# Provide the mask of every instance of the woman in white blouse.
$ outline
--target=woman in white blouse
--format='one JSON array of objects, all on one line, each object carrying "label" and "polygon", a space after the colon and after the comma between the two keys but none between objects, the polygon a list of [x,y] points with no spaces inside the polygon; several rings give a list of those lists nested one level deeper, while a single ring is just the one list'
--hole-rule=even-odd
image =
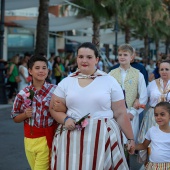
[{"label": "woman in white blouse", "polygon": [[[60,124],[55,135],[53,142],[51,166],[52,170],[60,169],[64,170],[67,169],[71,170],[86,169],[90,170],[97,169],[109,169],[128,170],[128,168],[120,138],[120,131],[117,125],[118,124],[128,139],[128,149],[130,153],[134,154],[134,138],[129,118],[127,116],[123,93],[120,86],[114,78],[102,71],[96,69],[96,65],[98,61],[98,52],[94,44],[87,42],[80,45],[77,51],[77,61],[79,69],[68,77],[64,78],[58,85],[50,103],[50,111],[55,120]],[[75,123],[90,112],[88,119],[88,125],[80,130],[77,129]],[[67,113],[54,111],[55,100],[57,99],[65,104],[67,108]],[[63,127],[68,130],[62,130]],[[115,117],[117,124],[114,119]]]},{"label": "woman in white blouse", "polygon": [[[154,108],[158,102],[165,101],[169,102],[170,100],[170,61],[168,60],[165,61],[162,61],[159,68],[160,78],[154,80],[150,82],[147,88],[148,92],[149,100],[149,104],[150,108],[149,109],[146,113],[144,117],[141,125],[139,134],[138,139],[139,143],[141,143],[144,141],[146,132],[149,131],[147,130],[153,126],[157,126],[154,116]],[[142,155],[142,152],[141,153]]]}]

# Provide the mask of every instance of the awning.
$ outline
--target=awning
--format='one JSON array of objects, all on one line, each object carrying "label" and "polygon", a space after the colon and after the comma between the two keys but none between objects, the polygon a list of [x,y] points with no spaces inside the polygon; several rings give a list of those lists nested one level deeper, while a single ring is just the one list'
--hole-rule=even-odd
[{"label": "awning", "polygon": [[[12,10],[21,9],[34,7],[38,7],[39,5],[39,0],[5,0],[5,10]],[[65,4],[70,0],[49,0],[50,2],[50,6],[57,5]]]},{"label": "awning", "polygon": [[[50,17],[49,20],[49,31],[66,31],[74,29],[79,29],[92,27],[92,21],[91,17],[87,17],[79,18],[75,16],[71,16],[69,17]],[[13,23],[15,23],[20,26],[27,28],[34,28],[35,30],[37,23],[37,19],[32,19],[34,20],[18,20]]]},{"label": "awning", "polygon": [[[115,43],[115,33],[113,32],[114,33],[102,34],[101,33],[100,39],[100,43],[105,44],[110,44],[114,45]],[[86,42],[91,42],[92,40],[92,34],[91,36],[87,35],[89,36],[64,36],[64,38],[69,40],[74,41],[81,43]],[[133,37],[130,42],[130,45],[137,49],[142,48],[144,48],[144,40],[137,39],[133,39]],[[119,32],[118,34],[117,43],[118,46],[125,43],[125,35],[123,33]],[[160,42],[159,45],[159,50],[164,51],[165,51],[165,47],[164,43]],[[150,45],[150,49],[152,50],[155,49],[155,43],[151,43]]]},{"label": "awning", "polygon": [[[111,33],[101,34],[100,38],[100,42],[104,44],[115,44],[115,33],[113,32]],[[78,42],[83,43],[81,42],[90,41],[91,43],[92,39],[92,35],[90,36],[65,36],[63,37],[69,40]],[[118,33],[118,39],[117,44],[119,45],[123,43],[124,43],[124,38],[125,40],[124,36],[125,38],[124,34],[120,33],[119,35]]]}]

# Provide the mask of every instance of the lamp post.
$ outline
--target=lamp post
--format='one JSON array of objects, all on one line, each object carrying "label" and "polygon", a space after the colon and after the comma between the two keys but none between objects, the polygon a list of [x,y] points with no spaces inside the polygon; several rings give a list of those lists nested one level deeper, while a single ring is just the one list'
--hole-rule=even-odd
[{"label": "lamp post", "polygon": [[4,33],[4,20],[5,6],[5,0],[1,0],[1,14],[0,29],[0,59],[4,58],[3,57],[3,47]]},{"label": "lamp post", "polygon": [[[0,61],[0,104],[7,104],[7,97],[6,93],[5,80],[4,74],[6,67],[5,69],[5,65],[3,61],[4,60]],[[5,5],[5,0],[1,0],[1,13],[0,28],[0,59],[3,59],[3,48],[4,32],[4,21]]]},{"label": "lamp post", "polygon": [[118,33],[119,29],[118,22],[118,18],[116,14],[115,21],[114,29],[115,35],[115,44],[114,48],[115,54],[115,61],[117,58],[117,51],[118,41],[117,37],[118,39]]}]

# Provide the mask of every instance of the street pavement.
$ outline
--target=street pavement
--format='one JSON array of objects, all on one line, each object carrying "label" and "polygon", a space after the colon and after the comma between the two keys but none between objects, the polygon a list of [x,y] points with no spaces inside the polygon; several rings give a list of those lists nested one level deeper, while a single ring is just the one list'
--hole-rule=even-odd
[{"label": "street pavement", "polygon": [[[23,138],[24,140],[23,127],[23,123],[14,123],[12,119],[10,118],[11,108],[12,110],[12,105],[0,105],[0,170],[30,170],[30,168],[27,162],[24,150],[24,143]],[[141,168],[142,165],[138,163],[137,164],[136,158],[137,160],[136,155],[132,155],[130,160],[131,168],[131,170],[143,170],[143,168]]]},{"label": "street pavement", "polygon": [[24,150],[23,133],[23,123],[14,123],[10,116],[12,105],[0,105],[0,170],[30,170],[29,166],[27,162]]}]

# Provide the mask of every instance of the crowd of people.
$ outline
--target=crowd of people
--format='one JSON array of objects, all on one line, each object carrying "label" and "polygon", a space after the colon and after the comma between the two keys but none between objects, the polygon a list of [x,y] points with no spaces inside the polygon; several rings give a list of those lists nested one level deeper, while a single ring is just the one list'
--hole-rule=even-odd
[{"label": "crowd of people", "polygon": [[[138,150],[138,161],[142,162],[147,170],[156,170],[154,169],[166,170],[170,169],[170,94],[170,60],[159,61],[155,66],[152,60],[148,66],[145,66],[135,60],[135,49],[129,44],[123,44],[118,47],[118,63],[111,68],[109,73],[103,72],[103,65],[97,49],[94,44],[87,42],[82,44],[78,47],[76,57],[69,53],[65,59],[52,54],[49,60],[43,55],[28,57],[24,57],[19,67],[17,67],[19,58],[12,59],[9,65],[9,76],[14,75],[10,80],[11,86],[16,87],[16,76],[23,76],[21,81],[25,81],[25,87],[20,85],[20,89],[15,98],[12,111],[11,116],[16,123],[24,122],[24,141],[26,157],[32,170],[74,170],[81,169],[96,170],[103,169],[107,170],[111,169],[126,170],[131,169],[126,156],[133,154]],[[156,69],[159,76],[156,78]],[[12,91],[9,95],[11,98]]]},{"label": "crowd of people", "polygon": [[[8,101],[9,104],[13,104],[14,98],[17,92],[18,92],[30,84],[31,80],[31,78],[28,72],[28,68],[27,64],[32,55],[31,54],[26,52],[23,56],[19,56],[19,54],[14,55],[8,62],[5,62],[6,73],[5,74],[5,79],[7,89]],[[53,52],[48,60],[48,75],[46,79],[47,82],[57,85],[62,79],[66,77],[71,73],[75,71],[77,67],[77,64],[74,56],[73,53],[68,53],[66,57],[64,57],[56,56]],[[45,55],[41,54],[39,55],[46,57]]]}]

